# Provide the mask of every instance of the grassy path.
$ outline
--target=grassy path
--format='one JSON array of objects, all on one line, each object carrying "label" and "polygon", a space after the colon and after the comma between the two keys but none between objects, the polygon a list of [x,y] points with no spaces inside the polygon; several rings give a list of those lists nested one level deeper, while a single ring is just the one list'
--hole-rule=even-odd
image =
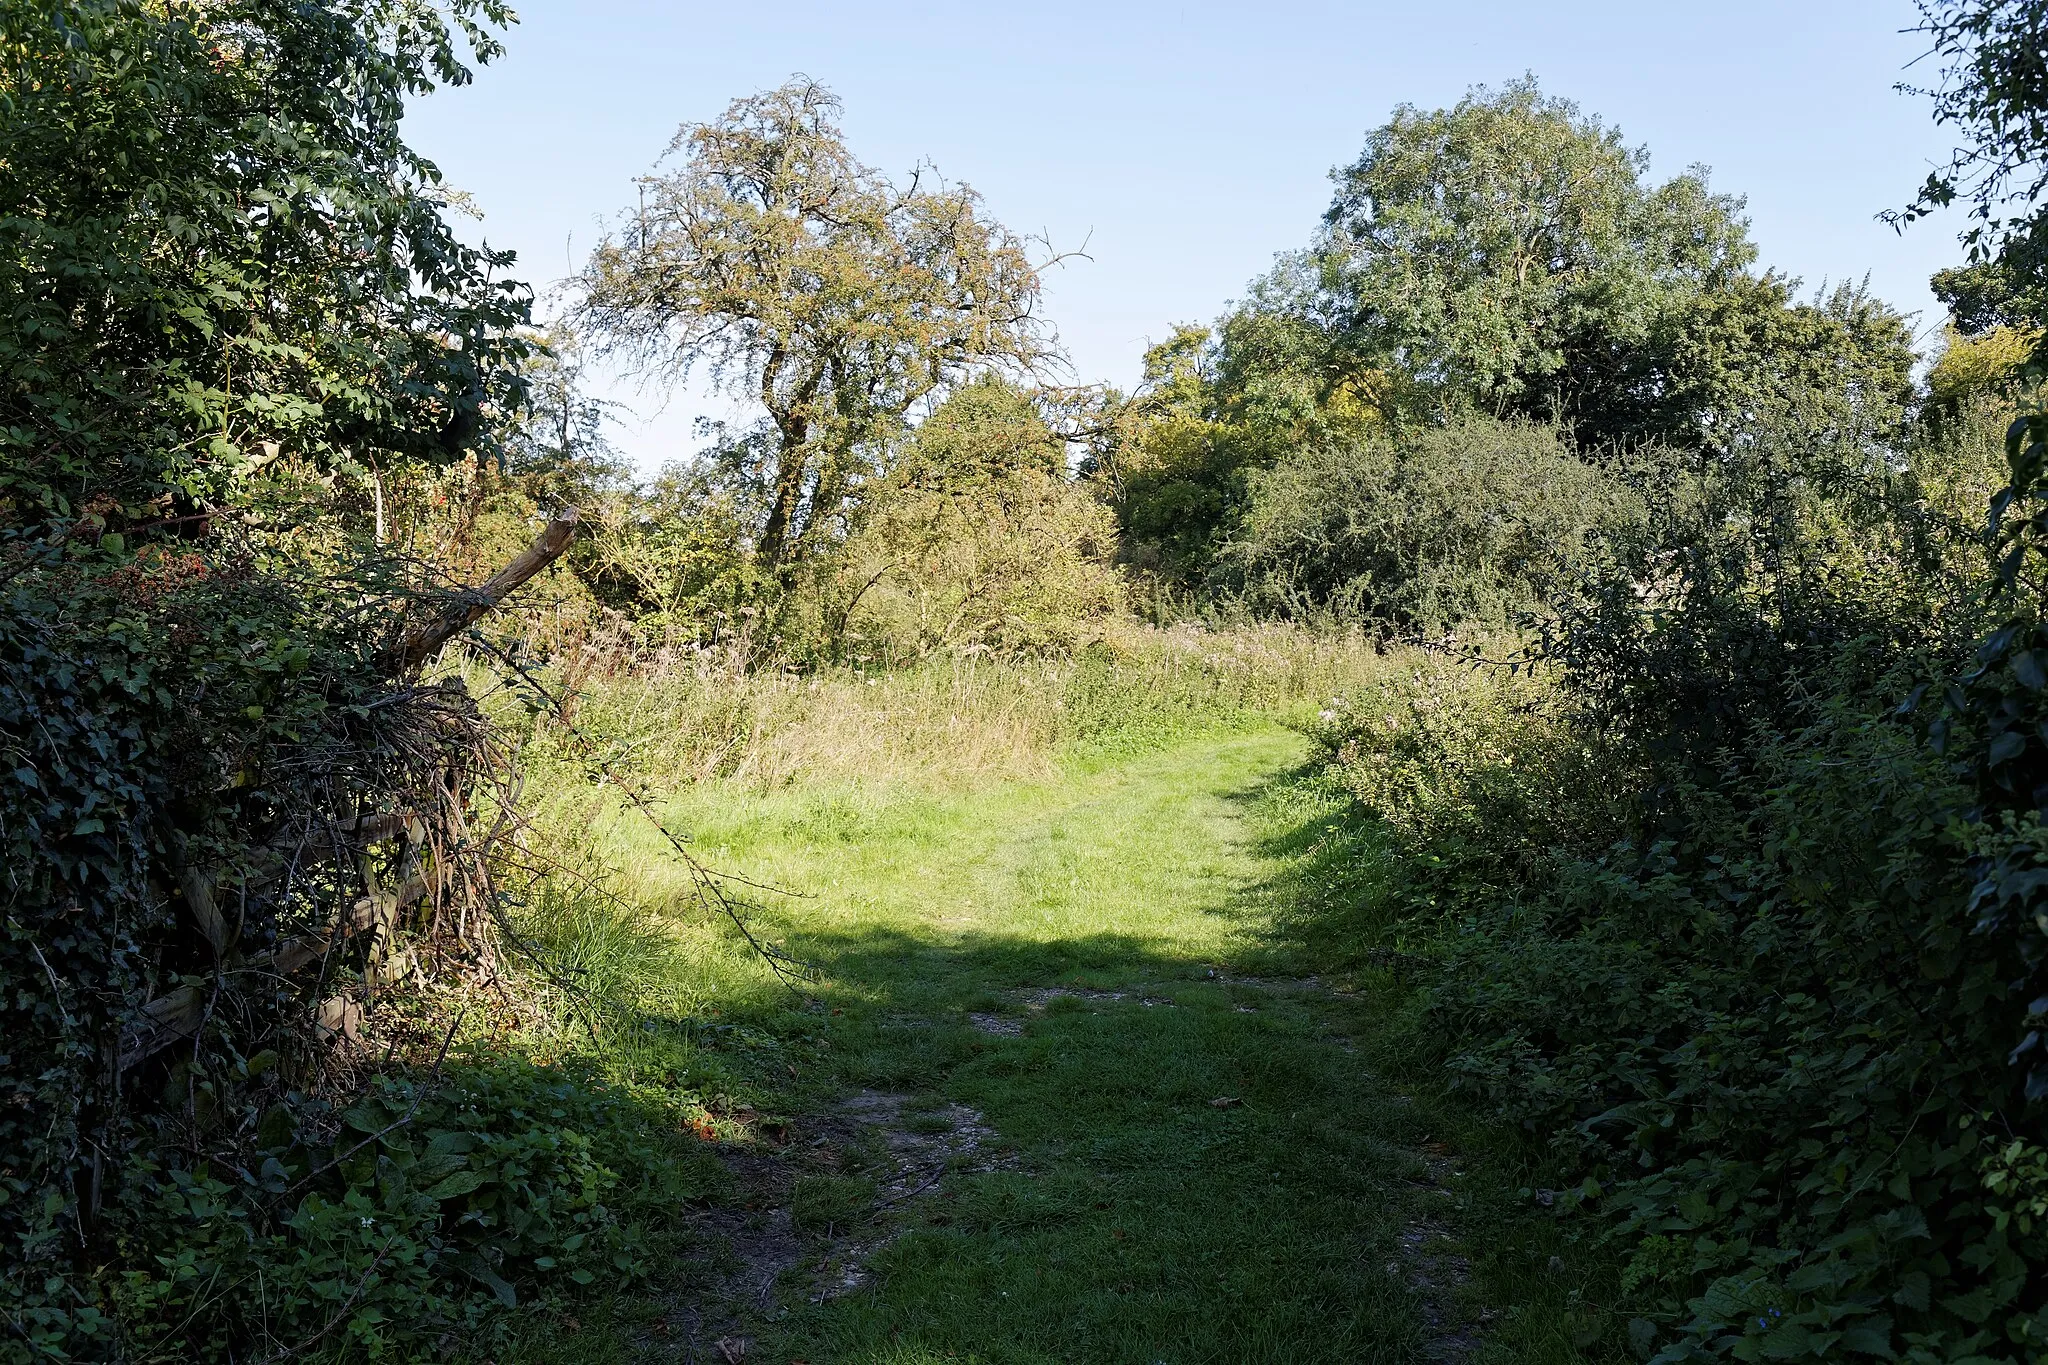
[{"label": "grassy path", "polygon": [[[743,1348],[750,1362],[973,1362],[1286,1363],[1537,1358],[1477,1332],[1456,1234],[1464,1184],[1420,1105],[1376,1080],[1351,1041],[1370,1026],[1370,996],[1332,989],[1269,944],[1270,912],[1303,827],[1329,812],[1280,778],[1304,757],[1300,739],[1277,728],[1208,738],[1040,782],[950,796],[811,791],[766,797],[694,796],[686,817],[716,863],[812,894],[774,909],[788,946],[822,973],[797,1080],[766,1100],[792,1114],[782,1145],[735,1158],[747,1194],[683,1277],[723,1274],[723,1323],[676,1298],[633,1338],[646,1359],[718,1361]],[[691,988],[709,1002],[723,989],[713,980]]]}]

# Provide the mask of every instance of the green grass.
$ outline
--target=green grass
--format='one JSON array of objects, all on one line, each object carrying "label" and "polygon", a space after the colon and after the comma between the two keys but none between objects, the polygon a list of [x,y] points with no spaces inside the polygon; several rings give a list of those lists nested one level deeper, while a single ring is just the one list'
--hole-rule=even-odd
[{"label": "green grass", "polygon": [[[638,818],[564,804],[628,873],[631,896],[656,914],[627,935],[598,929],[568,942],[649,1020],[668,1019],[688,1042],[643,1055],[618,1043],[615,1061],[724,1098],[720,1132],[742,1159],[737,1208],[676,1214],[652,1281],[534,1328],[522,1359],[715,1361],[714,1333],[745,1333],[753,1362],[1167,1362],[1566,1361],[1589,1358],[1574,1344],[1617,1335],[1575,1289],[1598,1281],[1599,1260],[1565,1242],[1515,1189],[1539,1183],[1519,1143],[1475,1127],[1439,1096],[1427,1071],[1388,1049],[1401,1034],[1402,989],[1377,975],[1304,981],[1320,964],[1289,924],[1344,814],[1301,770],[1306,745],[1276,725],[1239,725],[1132,753],[1096,747],[1049,778],[968,785],[844,780],[765,791],[717,781],[685,787],[667,811],[712,865],[801,894],[764,899],[754,923],[816,970],[805,1001],[783,990],[726,928],[687,904],[682,877]],[[766,1236],[789,1206],[801,1256],[762,1300],[717,1303],[720,1239]],[[968,1110],[994,1137],[925,1190],[893,1199],[890,1141],[940,1143]],[[864,1124],[849,1095],[903,1096],[897,1121]],[[812,1302],[848,1260],[868,1267],[853,1291]]]}]

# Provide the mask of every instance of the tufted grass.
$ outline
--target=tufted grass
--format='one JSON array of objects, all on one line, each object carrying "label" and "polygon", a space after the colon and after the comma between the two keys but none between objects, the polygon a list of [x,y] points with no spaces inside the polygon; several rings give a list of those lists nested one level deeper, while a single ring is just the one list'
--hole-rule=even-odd
[{"label": "tufted grass", "polygon": [[[1516,1189],[1541,1183],[1537,1153],[1469,1123],[1393,1045],[1407,997],[1385,974],[1320,975],[1317,950],[1289,932],[1307,897],[1343,896],[1346,877],[1371,876],[1373,838],[1311,773],[1307,741],[1277,722],[1345,684],[1329,661],[1233,689],[1115,675],[1128,656],[1069,667],[1060,697],[1098,720],[1047,725],[1023,763],[945,765],[943,744],[874,749],[866,771],[846,753],[850,708],[902,706],[910,694],[958,707],[960,678],[832,682],[827,738],[781,731],[775,763],[659,779],[663,813],[707,863],[795,894],[757,894],[752,925],[813,967],[800,993],[784,989],[727,926],[691,903],[683,873],[642,818],[562,772],[540,786],[545,823],[603,854],[629,908],[556,917],[553,943],[644,1023],[606,1031],[597,1047],[638,1083],[669,1083],[702,1100],[741,1179],[723,1210],[677,1209],[664,1272],[574,1312],[535,1315],[518,1360],[718,1360],[716,1339],[749,1339],[748,1361],[888,1363],[1530,1361],[1601,1359],[1616,1337],[1595,1306],[1605,1270],[1596,1252],[1567,1243]],[[907,1129],[940,1130],[958,1105],[995,1133],[991,1154],[960,1162],[928,1194],[862,1211],[889,1172],[878,1142],[849,1131],[846,1098],[861,1093],[903,1096]],[[721,1242],[754,1235],[793,1202],[802,1255],[760,1302],[720,1299]],[[848,1259],[867,1268],[853,1293],[812,1301]],[[976,682],[1013,701],[1033,695],[1029,676]],[[1354,653],[1351,673],[1400,662]]]}]

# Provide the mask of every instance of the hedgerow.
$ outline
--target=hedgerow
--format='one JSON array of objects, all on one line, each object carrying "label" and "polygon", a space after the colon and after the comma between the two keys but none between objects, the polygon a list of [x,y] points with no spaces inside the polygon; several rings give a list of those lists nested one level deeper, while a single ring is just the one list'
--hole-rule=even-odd
[{"label": "hedgerow", "polygon": [[[1664,505],[1620,572],[1560,608],[1525,672],[1422,670],[1382,694],[1349,698],[1323,729],[1336,774],[1378,821],[1404,868],[1379,895],[1383,930],[1432,947],[1420,1025],[1458,1091],[1543,1138],[1580,1183],[1551,1206],[1617,1244],[1630,1343],[1656,1361],[1842,1358],[2031,1362],[2048,1353],[2048,1302],[2033,1271],[2048,1254],[2048,1173],[2036,1028],[2048,1010],[2037,909],[2047,882],[2032,772],[2041,755],[2040,597],[2012,575],[1987,576],[1972,538],[1944,540],[1883,468],[1812,458],[1781,466],[1766,438],[1694,495]],[[2015,491],[2031,488],[2034,439],[2015,427]],[[2027,521],[2013,566],[2032,564],[2037,526]]]},{"label": "hedgerow", "polygon": [[[508,12],[493,0],[340,4],[0,0],[0,750],[0,1360],[252,1359],[404,1353],[471,1327],[521,1279],[578,1273],[631,1251],[611,1200],[662,1162],[625,1144],[617,1103],[560,1077],[429,1068],[426,1046],[363,1020],[367,1002],[402,1000],[431,978],[457,1001],[500,975],[492,839],[505,828],[506,750],[461,685],[421,678],[430,655],[506,589],[449,597],[433,568],[385,544],[385,495],[412,474],[494,457],[525,386],[527,292],[448,228],[437,173],[397,133],[407,99],[468,78],[457,51],[488,59]],[[558,517],[522,572],[560,551],[570,520]],[[382,1073],[366,1044],[389,1043]]]}]

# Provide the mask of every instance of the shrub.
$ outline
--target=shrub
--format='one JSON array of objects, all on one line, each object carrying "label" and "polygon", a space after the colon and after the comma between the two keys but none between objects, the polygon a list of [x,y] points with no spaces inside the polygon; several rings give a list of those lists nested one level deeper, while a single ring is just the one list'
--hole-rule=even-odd
[{"label": "shrub", "polygon": [[827,578],[818,582],[826,639],[845,657],[884,661],[921,657],[939,650],[1043,651],[1072,649],[1122,606],[1122,586],[1110,562],[1115,548],[1115,518],[1085,487],[1067,478],[1064,446],[1028,395],[991,374],[954,392],[903,442],[890,472],[863,493],[864,517]]},{"label": "shrub", "polygon": [[1312,445],[1249,477],[1248,510],[1220,556],[1229,581],[1260,611],[1378,623],[1383,629],[1437,631],[1470,623],[1498,628],[1516,621],[1565,587],[1603,537],[1642,517],[1633,492],[1609,471],[1577,457],[1553,426],[1469,417],[1451,424],[1343,444]]},{"label": "shrub", "polygon": [[[1658,1359],[1809,1359],[1850,1352],[1915,1360],[2034,1359],[2045,1323],[2027,1272],[2048,1250],[2039,1201],[2040,1136],[2007,1056],[2026,1007],[2004,985],[2024,971],[2003,946],[1972,931],[1968,835],[1955,823],[1966,793],[1909,726],[1841,704],[1802,731],[1759,738],[1742,756],[1743,789],[1635,783],[1628,803],[1602,799],[1618,777],[1495,702],[1496,684],[1469,681],[1450,705],[1419,688],[1409,714],[1444,719],[1388,729],[1378,700],[1332,726],[1338,772],[1390,827],[1406,857],[1386,910],[1410,947],[1434,930],[1436,965],[1419,1028],[1441,1048],[1455,1087],[1548,1140],[1586,1179],[1564,1206],[1601,1219],[1631,1258],[1627,1282],[1639,1343],[1663,1342]],[[1986,843],[2029,848],[2036,832],[2018,827],[1981,836]],[[1599,835],[1633,805],[1633,835],[1601,847]]]},{"label": "shrub", "polygon": [[1112,515],[1082,488],[1041,470],[1022,470],[964,488],[912,488],[887,501],[850,545],[835,573],[841,646],[851,657],[884,660],[917,658],[940,650],[987,649],[1003,653],[1070,650],[1101,630],[1103,621],[1122,608],[1122,586],[1110,562],[1116,538]]},{"label": "shrub", "polygon": [[[629,1220],[629,1208],[696,1195],[696,1177],[680,1159],[679,1114],[646,1115],[638,1098],[587,1078],[502,1061],[451,1068],[446,1074],[384,1074],[340,1114],[303,1101],[267,1112],[247,1163],[160,1171],[145,1186],[147,1200],[126,1236],[134,1240],[128,1264],[110,1290],[101,1334],[116,1354],[139,1361],[243,1358],[281,1353],[346,1358],[417,1358],[452,1341],[473,1342],[519,1299],[518,1284],[570,1287],[645,1274],[643,1232]],[[665,1145],[645,1136],[666,1129]]]},{"label": "shrub", "polygon": [[[1750,433],[1731,458],[1667,486],[1632,539],[1552,618],[1533,679],[1421,672],[1332,716],[1324,732],[1336,773],[1378,820],[1403,869],[1371,883],[1385,931],[1434,948],[1417,1035],[1477,1103],[1545,1138],[1582,1181],[1557,1207],[1592,1221],[1622,1249],[1631,1343],[1656,1361],[1838,1358],[2031,1362],[2048,1350],[2048,1302],[2031,1272],[2048,1254],[2041,1115],[2029,1076],[2043,953],[2030,921],[2040,877],[2036,720],[2041,641],[2030,596],[2004,595],[2011,617],[1962,673],[1985,623],[1980,546],[1926,502],[1899,496],[1926,474],[1896,474],[1881,445],[1804,424],[1796,408]],[[1929,742],[1923,716],[1943,677],[1957,678]]]}]

